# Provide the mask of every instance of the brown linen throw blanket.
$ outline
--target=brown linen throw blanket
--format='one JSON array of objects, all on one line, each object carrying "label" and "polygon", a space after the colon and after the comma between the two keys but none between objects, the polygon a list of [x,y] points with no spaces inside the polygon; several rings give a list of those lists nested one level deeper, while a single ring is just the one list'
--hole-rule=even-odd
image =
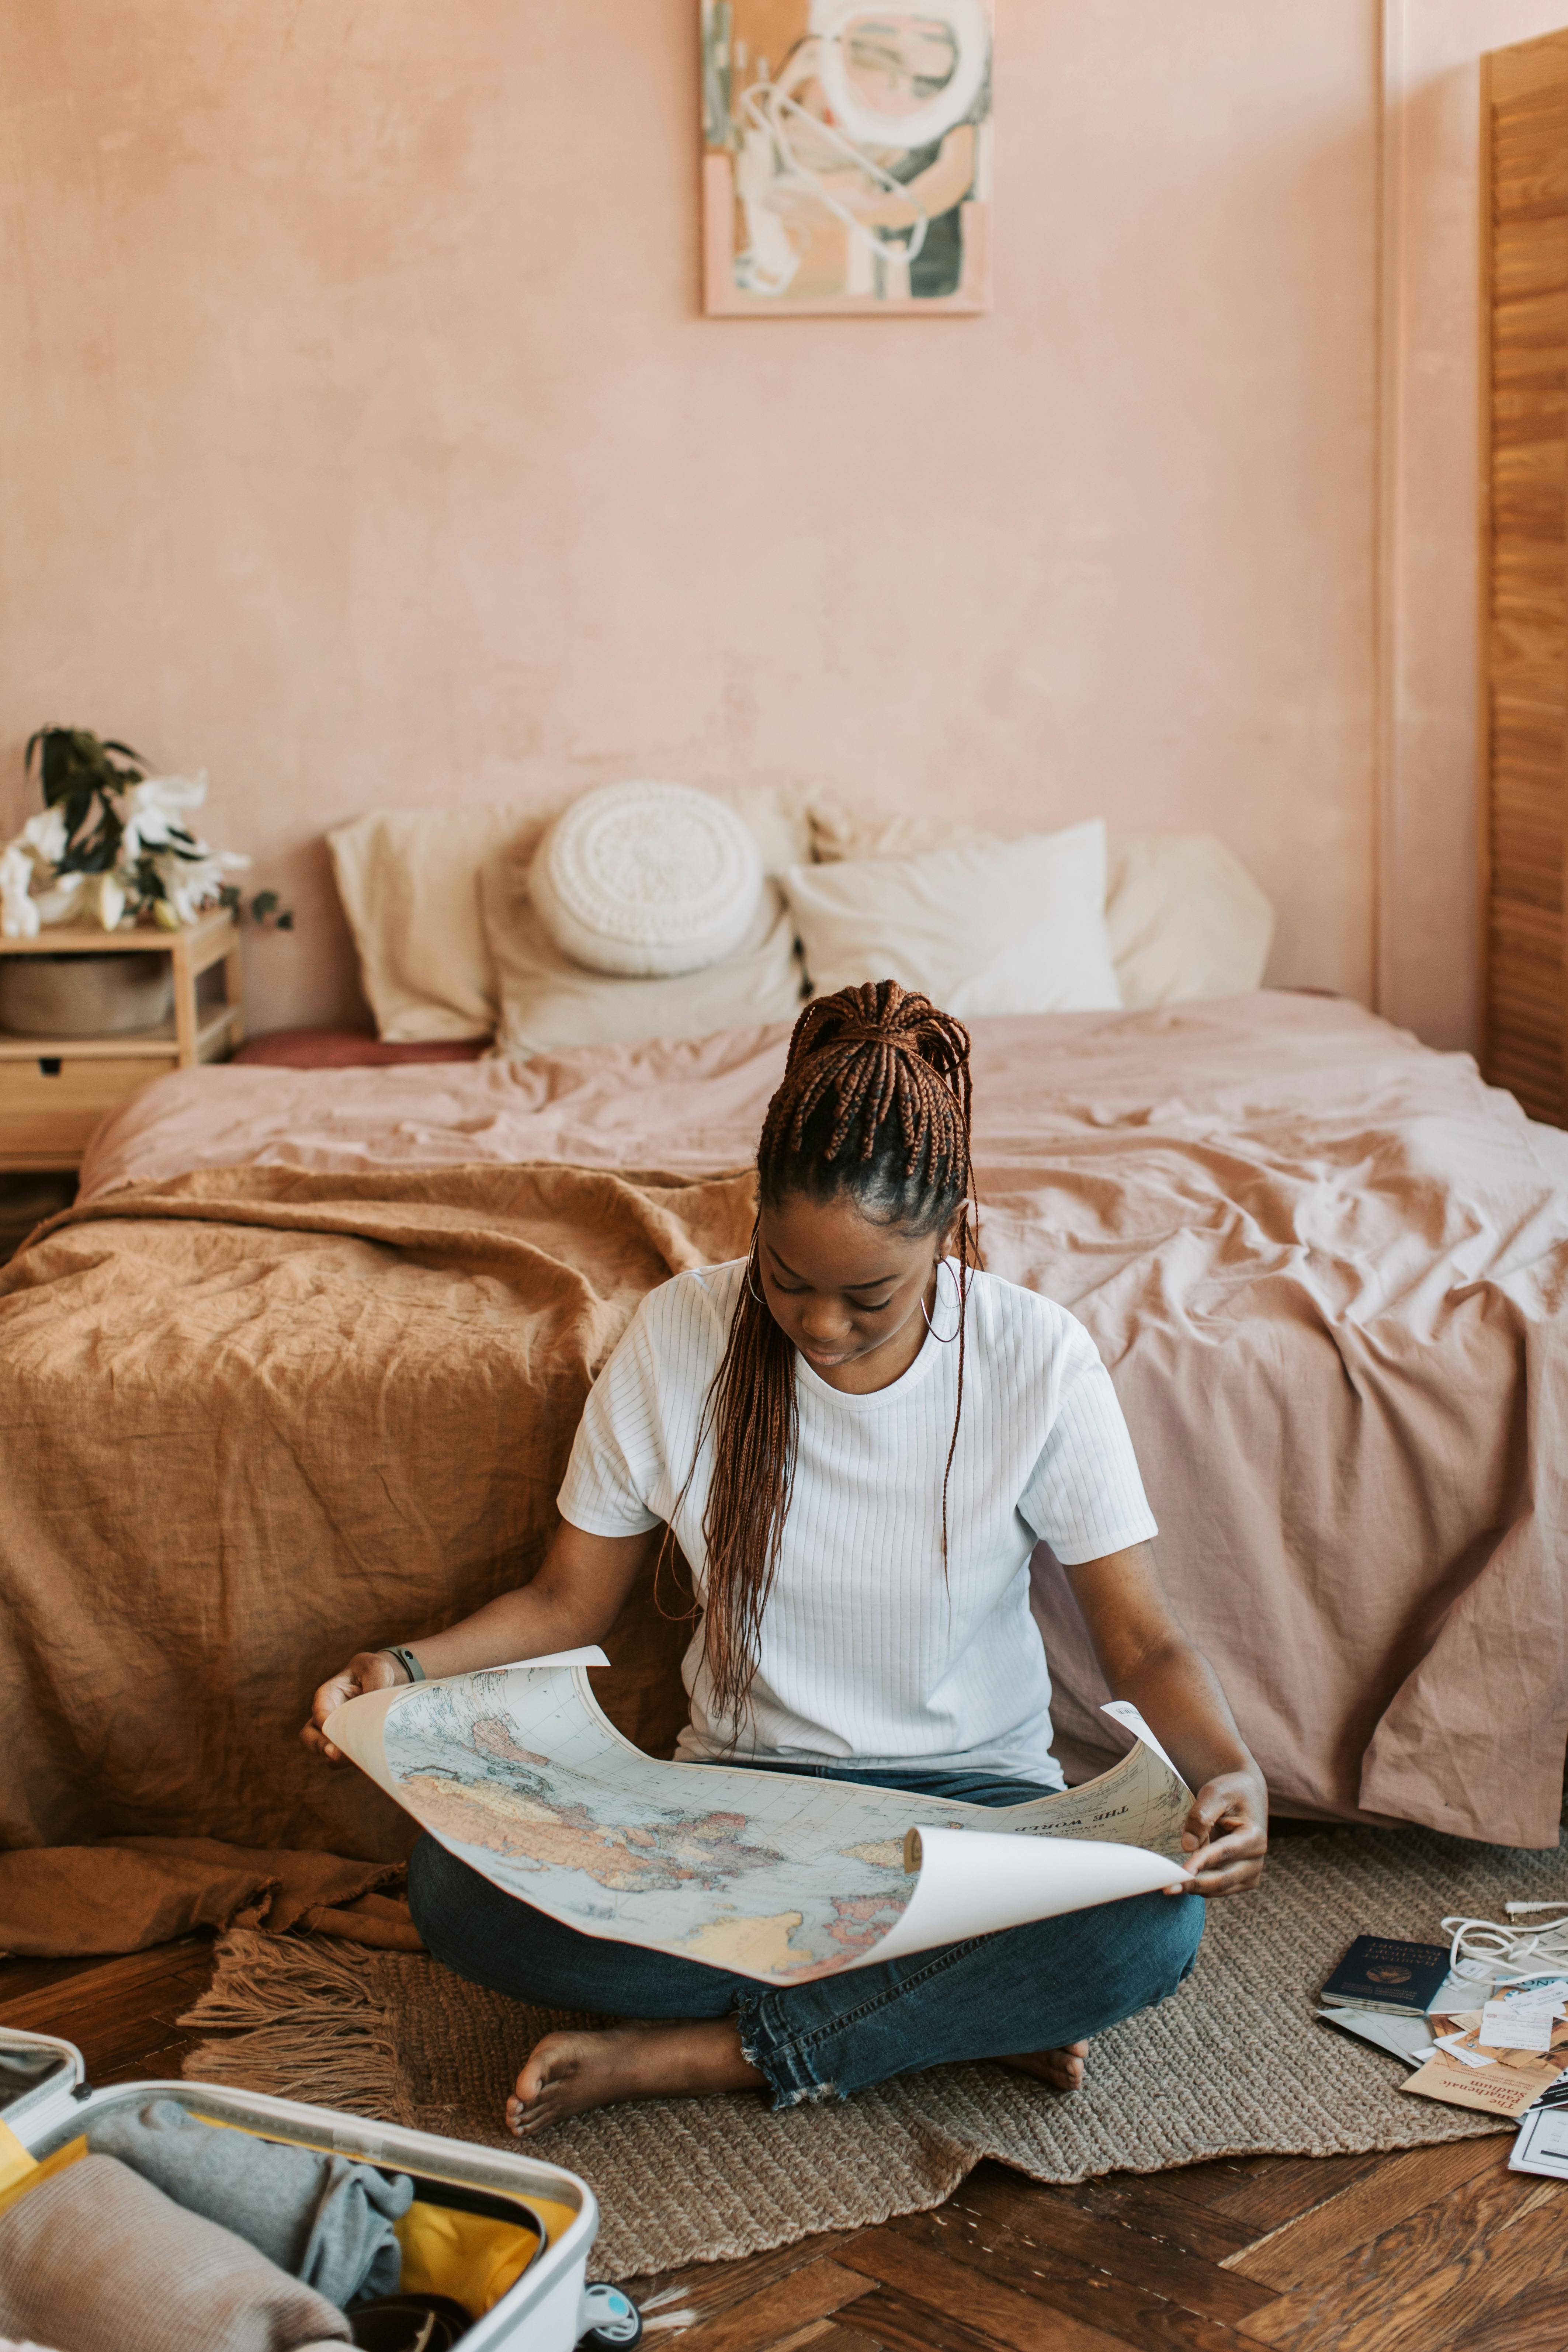
[{"label": "brown linen throw blanket", "polygon": [[[223,1171],[126,1193],[65,1221],[0,1276],[0,1341],[7,1401],[0,1443],[5,1567],[0,1669],[4,1843],[60,1845],[118,1833],[203,1835],[249,1847],[300,1847],[382,1859],[406,1853],[411,1825],[355,1770],[326,1771],[296,1738],[315,1685],[355,1649],[434,1630],[533,1572],[555,1521],[554,1498],[588,1386],[642,1295],[677,1270],[737,1254],[751,1229],[752,1179],[666,1185],[574,1169],[480,1169],[369,1178]],[[683,1717],[676,1662],[689,1630],[642,1593],[604,1645],[620,1671],[597,1675],[605,1708],[643,1745],[668,1743]],[[663,1606],[681,1605],[667,1571]]]},{"label": "brown linen throw blanket", "polygon": [[[357,1776],[316,1769],[293,1738],[313,1684],[359,1643],[414,1636],[463,1613],[538,1563],[583,1396],[640,1295],[677,1268],[739,1252],[750,1229],[751,1185],[502,1162],[566,1151],[700,1176],[745,1163],[784,1050],[770,1033],[437,1072],[416,1108],[408,1072],[200,1071],[157,1082],[105,1129],[95,1155],[103,1189],[0,1273],[1,1839],[19,1845],[180,1834],[385,1860],[406,1851],[406,1823]],[[976,1144],[986,1263],[1079,1313],[1112,1369],[1161,1529],[1159,1559],[1186,1622],[1217,1664],[1282,1811],[1414,1822],[1509,1844],[1553,1843],[1568,1709],[1563,1465],[1568,1460],[1568,1192],[1516,1104],[1482,1086],[1468,1056],[1435,1055],[1352,1005],[1269,995],[1140,1015],[1068,1015],[975,1023]],[[668,1742],[681,1715],[674,1667],[685,1633],[642,1593],[606,1644],[617,1669],[598,1678],[622,1727],[650,1748]],[[1062,1751],[1076,1774],[1104,1761],[1109,1736],[1076,1613],[1048,1563],[1038,1579]],[[236,1164],[173,1179],[203,1153]]]},{"label": "brown linen throw blanket", "polygon": [[252,1851],[202,1837],[105,1839],[92,1844],[16,1848],[0,1853],[0,1954],[21,1957],[127,1953],[174,1940],[197,1928],[254,1927],[274,1936],[307,1928],[386,1949],[422,1950],[402,1888],[405,1874],[402,1863],[354,1862],[323,1851]]}]

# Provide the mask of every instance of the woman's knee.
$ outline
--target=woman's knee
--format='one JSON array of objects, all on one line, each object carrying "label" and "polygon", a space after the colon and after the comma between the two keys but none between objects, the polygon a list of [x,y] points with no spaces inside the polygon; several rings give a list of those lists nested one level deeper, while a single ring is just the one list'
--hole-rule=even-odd
[{"label": "woman's knee", "polygon": [[1177,1990],[1194,1965],[1204,1923],[1204,1903],[1194,1895],[1171,1896],[1154,1893],[1112,1903],[1086,1913],[1069,1915],[1079,1934],[1071,1953],[1072,1973],[1088,2021],[1077,2030],[1092,2033],[1160,2003]]},{"label": "woman's knee", "polygon": [[724,2014],[738,1979],[699,1963],[584,1933],[508,1894],[426,1834],[418,1840],[409,1862],[408,1900],[415,1924],[431,1957],[466,1979],[542,2007],[604,2015],[679,2018]]},{"label": "woman's knee", "polygon": [[428,1833],[420,1835],[408,1864],[407,1896],[411,1916],[423,1942],[433,1956],[460,1969],[476,1925],[475,1913],[489,1908],[487,1895],[505,1904],[507,1899]]},{"label": "woman's knee", "polygon": [[409,1862],[408,1899],[413,1921],[432,1958],[472,1982],[548,2007],[594,2006],[574,1999],[574,1959],[585,1939],[510,1895],[426,1834],[416,1843]]},{"label": "woman's knee", "polygon": [[431,1927],[438,1921],[443,1908],[438,1889],[451,1858],[432,1836],[422,1832],[415,1844],[407,1866],[407,1899],[414,1924],[428,1947]]},{"label": "woman's knee", "polygon": [[1193,1970],[1205,1926],[1205,1906],[1202,1898],[1191,1893],[1173,1897],[1156,1893],[1139,1897],[1121,1907],[1138,1914],[1128,1956],[1131,1971],[1138,1978],[1141,1995],[1135,2006],[1147,2008],[1174,1993]]}]

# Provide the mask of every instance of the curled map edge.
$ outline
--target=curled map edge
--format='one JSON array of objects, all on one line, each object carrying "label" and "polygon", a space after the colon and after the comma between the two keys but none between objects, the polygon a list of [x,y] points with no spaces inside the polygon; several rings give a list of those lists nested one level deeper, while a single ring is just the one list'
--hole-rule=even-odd
[{"label": "curled map edge", "polygon": [[[613,1727],[599,1707],[584,1669],[605,1662],[601,1651],[584,1650],[358,1696],[333,1713],[325,1736],[441,1843],[514,1897],[583,1932],[676,1954],[772,1985],[809,1980],[1180,1884],[1188,1875],[1178,1841],[1192,1795],[1133,1710],[1119,1704],[1113,1712],[1138,1744],[1096,1781],[1012,1807],[990,1808],[804,1775],[649,1759]],[[523,1830],[541,1814],[540,1784],[549,1798],[552,1771],[581,1790],[584,1767],[540,1753],[540,1721],[563,1724],[591,1757],[593,1787],[646,1808],[686,1808],[700,1773],[704,1802],[749,1823],[748,1793],[766,1802],[766,1833],[783,1846],[769,1909],[749,1916],[742,1901],[715,1900],[712,1918],[674,1936],[648,1932],[635,1894],[608,1905],[581,1871],[527,1864],[528,1885],[483,1846],[451,1833],[419,1775],[396,1769],[386,1753],[387,1728],[404,1706],[430,1707],[433,1694],[469,1695],[481,1688],[502,1733],[500,1755],[526,1758],[531,1791],[513,1795]],[[853,1813],[858,1803],[890,1842],[913,1885],[906,1898],[872,1908],[899,1911],[890,1925],[863,1925],[825,1958],[794,1947],[808,1906],[780,1911],[777,1880],[788,1881],[791,1853],[824,1853],[824,1804]],[[508,1790],[492,1752],[482,1771],[488,1806],[504,1815]],[[643,1828],[590,1827],[587,1835],[636,1862],[619,1838],[647,1842]],[[1087,1833],[1118,1822],[1157,1831],[1162,1852],[1126,1836]],[[792,1790],[800,1819],[796,1846],[790,1846]]]}]

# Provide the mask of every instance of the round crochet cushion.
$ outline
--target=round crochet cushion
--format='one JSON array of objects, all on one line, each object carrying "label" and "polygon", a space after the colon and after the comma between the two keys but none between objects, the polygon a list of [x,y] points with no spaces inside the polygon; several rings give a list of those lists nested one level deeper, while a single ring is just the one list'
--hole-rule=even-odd
[{"label": "round crochet cushion", "polygon": [[748,825],[728,806],[700,791],[658,782],[633,782],[597,789],[572,804],[545,833],[529,869],[530,896],[545,929],[563,954],[588,969],[623,976],[668,976],[702,970],[737,948],[753,919],[763,882],[760,849]]}]

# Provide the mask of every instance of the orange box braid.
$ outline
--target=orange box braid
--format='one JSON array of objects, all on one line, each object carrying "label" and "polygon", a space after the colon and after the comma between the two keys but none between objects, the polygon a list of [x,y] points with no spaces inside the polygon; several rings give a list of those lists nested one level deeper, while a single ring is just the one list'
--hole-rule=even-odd
[{"label": "orange box braid", "polygon": [[[795,1023],[782,1085],[769,1103],[758,1149],[759,1202],[772,1205],[796,1191],[822,1199],[847,1191],[868,1215],[918,1234],[938,1231],[957,1218],[960,1307],[957,1406],[942,1489],[942,1560],[948,1565],[948,1493],[963,1405],[968,1274],[973,1263],[970,1039],[963,1024],[891,980],[849,987],[808,1003]],[[776,1576],[799,1449],[794,1349],[758,1293],[755,1232],[744,1286],[701,1421],[688,1489],[709,1430],[714,1434],[714,1470],[702,1525],[706,1549],[705,1645],[716,1710],[738,1724],[757,1670],[763,1615]]]}]

